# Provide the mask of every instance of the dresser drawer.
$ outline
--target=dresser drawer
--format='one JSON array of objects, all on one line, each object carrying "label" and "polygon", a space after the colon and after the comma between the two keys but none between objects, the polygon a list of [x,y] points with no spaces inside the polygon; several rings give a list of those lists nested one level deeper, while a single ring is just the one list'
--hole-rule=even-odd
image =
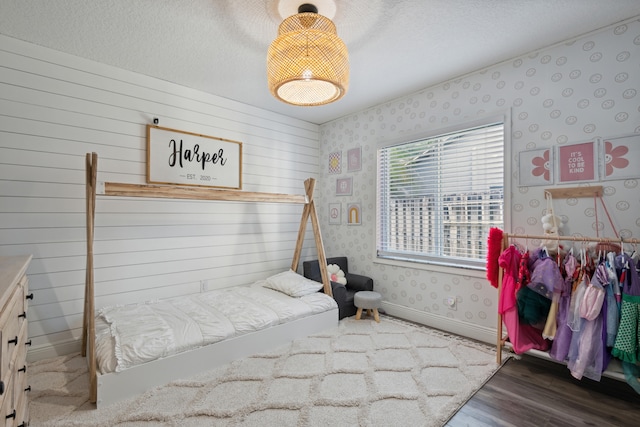
[{"label": "dresser drawer", "polygon": [[16,355],[15,364],[13,368],[14,374],[13,400],[16,409],[19,409],[20,404],[26,402],[25,396],[25,389],[27,386],[27,368],[26,359],[27,347],[25,344],[27,336],[27,325],[25,321],[22,326],[22,330],[20,331],[18,347],[16,350]]},{"label": "dresser drawer", "polygon": [[0,257],[0,394],[0,426],[24,427],[29,425],[28,395],[27,372],[26,360],[28,337],[27,310],[31,297],[28,288],[28,280],[26,273],[31,255],[11,257]]},{"label": "dresser drawer", "polygon": [[17,416],[17,410],[14,414],[15,407],[14,409],[13,390],[14,386],[12,377],[8,377],[8,382],[5,386],[6,390],[3,396],[4,398],[0,411],[0,425],[5,426],[13,426]]},{"label": "dresser drawer", "polygon": [[[22,312],[23,306],[22,302],[14,298],[10,300],[0,316],[0,337],[1,341],[0,350],[0,378],[5,378],[6,374],[10,369],[12,364],[15,359],[15,354],[17,350],[21,325],[25,323],[22,317],[18,317]],[[17,287],[14,291],[15,294],[21,293]]]},{"label": "dresser drawer", "polygon": [[32,301],[33,297],[33,293],[29,293],[29,282],[28,278],[25,274],[19,282],[19,286],[18,287],[22,294],[22,295],[17,297],[23,301],[23,312],[25,315],[28,310],[28,304]]}]

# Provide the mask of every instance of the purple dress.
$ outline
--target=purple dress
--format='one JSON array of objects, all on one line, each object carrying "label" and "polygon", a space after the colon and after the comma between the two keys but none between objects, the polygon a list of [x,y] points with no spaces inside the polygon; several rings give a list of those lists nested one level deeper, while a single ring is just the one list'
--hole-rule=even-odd
[{"label": "purple dress", "polygon": [[580,312],[588,316],[588,318],[581,317],[580,331],[573,333],[569,352],[567,365],[573,377],[581,380],[583,376],[596,381],[600,381],[604,363],[603,325],[604,314],[602,310],[603,298],[598,299],[597,305],[585,307],[586,304],[594,304],[588,297],[591,291],[605,293],[603,285],[608,285],[608,277],[604,263],[600,263],[597,267],[590,284],[585,297],[581,302]]},{"label": "purple dress", "polygon": [[557,328],[549,355],[555,360],[563,362],[567,359],[572,336],[572,331],[568,325],[567,320],[570,304],[573,281],[577,279],[578,270],[577,269],[578,264],[574,254],[569,254],[565,259],[564,265],[566,274],[563,287],[562,287],[558,304],[557,323]]}]

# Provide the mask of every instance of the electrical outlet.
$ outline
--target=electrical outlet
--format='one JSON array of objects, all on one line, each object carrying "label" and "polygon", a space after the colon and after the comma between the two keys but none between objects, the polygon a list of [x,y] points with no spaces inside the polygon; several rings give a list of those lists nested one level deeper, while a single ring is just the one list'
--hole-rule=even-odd
[{"label": "electrical outlet", "polygon": [[457,308],[457,301],[455,296],[449,296],[445,298],[445,303],[450,310],[456,310]]}]

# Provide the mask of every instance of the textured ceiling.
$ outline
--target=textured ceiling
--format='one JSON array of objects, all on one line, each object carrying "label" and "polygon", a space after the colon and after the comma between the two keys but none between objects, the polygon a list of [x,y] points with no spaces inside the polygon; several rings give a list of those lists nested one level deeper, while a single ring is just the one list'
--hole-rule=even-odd
[{"label": "textured ceiling", "polygon": [[320,124],[399,97],[432,85],[580,35],[613,23],[640,15],[640,0],[336,0],[335,24],[350,53],[351,79],[349,91],[341,100],[331,105],[316,107],[294,107],[276,101],[268,91],[265,72],[267,47],[276,36],[279,22],[278,0],[0,0],[0,33],[71,54],[157,78],[311,122]]}]

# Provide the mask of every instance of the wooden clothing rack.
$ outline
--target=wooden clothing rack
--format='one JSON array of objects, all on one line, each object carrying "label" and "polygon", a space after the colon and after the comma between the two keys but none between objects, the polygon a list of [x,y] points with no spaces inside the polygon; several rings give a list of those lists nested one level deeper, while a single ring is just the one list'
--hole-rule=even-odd
[{"label": "wooden clothing rack", "polygon": [[[625,244],[636,244],[640,243],[640,239],[616,238],[585,237],[571,236],[548,235],[513,234],[507,233],[503,233],[500,253],[508,248],[510,240],[515,239],[546,240],[568,241],[577,242],[587,242],[608,243],[621,244],[621,248]],[[502,347],[505,345],[507,337],[503,336],[503,316],[498,312],[497,339],[497,348],[496,363],[502,364]],[[502,289],[502,282],[504,274],[504,270],[500,267],[498,282],[498,300],[500,300]],[[544,353],[532,350],[533,354]]]},{"label": "wooden clothing rack", "polygon": [[333,296],[326,263],[326,258],[313,196],[316,181],[312,177],[304,181],[305,195],[295,195],[271,193],[249,192],[237,190],[223,190],[200,187],[194,187],[163,185],[143,185],[107,182],[97,183],[98,153],[86,153],[86,225],[87,247],[85,291],[82,342],[82,355],[87,357],[90,381],[90,402],[95,403],[97,399],[97,376],[95,338],[95,326],[94,260],[93,251],[96,195],[117,196],[226,201],[243,202],[294,203],[304,205],[291,267],[292,271],[297,271],[308,220],[311,218],[312,227],[325,295]]}]

